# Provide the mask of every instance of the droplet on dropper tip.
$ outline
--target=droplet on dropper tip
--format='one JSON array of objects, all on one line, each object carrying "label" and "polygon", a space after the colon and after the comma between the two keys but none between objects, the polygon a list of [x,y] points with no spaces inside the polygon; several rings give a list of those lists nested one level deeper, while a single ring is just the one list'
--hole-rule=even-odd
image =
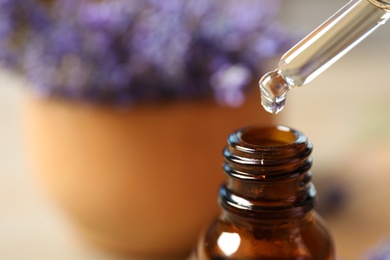
[{"label": "droplet on dropper tip", "polygon": [[290,88],[281,75],[275,70],[270,72],[269,72],[262,77],[259,82],[259,85],[261,93],[261,103],[263,107],[266,111],[270,113],[275,114],[279,113],[284,107],[286,102],[286,95]]},{"label": "droplet on dropper tip", "polygon": [[284,108],[286,101],[286,99],[284,99],[278,102],[270,100],[263,96],[261,96],[261,103],[264,109],[268,112],[273,114],[277,114]]}]

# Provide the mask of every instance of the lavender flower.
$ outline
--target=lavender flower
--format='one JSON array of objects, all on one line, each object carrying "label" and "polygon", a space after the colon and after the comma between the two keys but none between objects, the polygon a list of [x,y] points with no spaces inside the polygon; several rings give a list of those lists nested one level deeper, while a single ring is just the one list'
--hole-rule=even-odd
[{"label": "lavender flower", "polygon": [[374,249],[369,252],[366,259],[369,260],[390,260],[390,239],[387,239],[384,241]]},{"label": "lavender flower", "polygon": [[136,102],[142,102],[181,98],[201,98],[213,94],[219,103],[235,106],[242,104],[246,87],[261,76],[263,61],[286,49],[292,43],[275,20],[280,2],[276,0],[250,0],[246,1],[232,0],[125,0],[99,1],[77,0],[0,0],[0,63],[9,68],[23,73],[35,91],[44,95],[55,95],[73,99],[130,104]]}]

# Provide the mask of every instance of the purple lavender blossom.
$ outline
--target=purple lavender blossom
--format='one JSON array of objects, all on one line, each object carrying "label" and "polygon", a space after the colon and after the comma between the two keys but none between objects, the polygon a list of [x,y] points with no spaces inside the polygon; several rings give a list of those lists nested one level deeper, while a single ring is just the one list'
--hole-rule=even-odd
[{"label": "purple lavender blossom", "polygon": [[390,260],[390,239],[387,239],[384,241],[374,249],[370,251],[367,255],[366,259],[369,260]]},{"label": "purple lavender blossom", "polygon": [[219,103],[236,106],[243,102],[245,89],[260,77],[263,70],[262,66],[264,61],[286,49],[292,43],[276,20],[280,2],[276,0],[250,0],[246,1],[232,0],[125,0],[99,1],[77,0],[0,0],[0,63],[9,68],[23,73],[35,91],[44,95],[54,95],[73,99],[130,104],[136,102],[141,102],[183,98],[200,98],[213,95]]}]

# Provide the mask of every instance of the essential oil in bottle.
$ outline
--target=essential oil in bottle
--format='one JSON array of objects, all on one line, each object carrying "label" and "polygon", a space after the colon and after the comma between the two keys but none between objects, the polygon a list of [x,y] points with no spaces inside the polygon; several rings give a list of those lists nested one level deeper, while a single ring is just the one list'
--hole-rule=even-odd
[{"label": "essential oil in bottle", "polygon": [[312,145],[302,132],[283,126],[262,127],[255,126],[242,129],[230,135],[227,146],[224,151],[225,162],[223,168],[228,177],[226,182],[221,186],[219,194],[219,202],[222,209],[221,214],[200,238],[191,259],[204,260],[230,259],[287,260],[331,260],[335,259],[332,239],[323,221],[314,209],[316,194],[315,189],[311,181]]}]

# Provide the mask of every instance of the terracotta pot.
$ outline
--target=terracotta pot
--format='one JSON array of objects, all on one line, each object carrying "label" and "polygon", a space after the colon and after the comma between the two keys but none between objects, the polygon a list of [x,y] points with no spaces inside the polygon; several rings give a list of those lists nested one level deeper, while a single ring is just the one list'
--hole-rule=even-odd
[{"label": "terracotta pot", "polygon": [[220,107],[214,101],[200,102],[179,102],[161,105],[144,105],[125,110],[104,106],[95,106],[56,99],[40,99],[29,93],[25,97],[24,116],[27,145],[33,168],[49,194],[53,197],[70,217],[82,235],[89,241],[96,245],[130,255],[156,256],[161,258],[187,255],[197,239],[199,232],[218,212],[217,197],[218,189],[224,178],[221,166],[223,159],[221,153],[230,132],[245,125],[256,123],[270,123],[270,117],[261,108],[258,91],[254,91],[243,106],[236,108]]}]

